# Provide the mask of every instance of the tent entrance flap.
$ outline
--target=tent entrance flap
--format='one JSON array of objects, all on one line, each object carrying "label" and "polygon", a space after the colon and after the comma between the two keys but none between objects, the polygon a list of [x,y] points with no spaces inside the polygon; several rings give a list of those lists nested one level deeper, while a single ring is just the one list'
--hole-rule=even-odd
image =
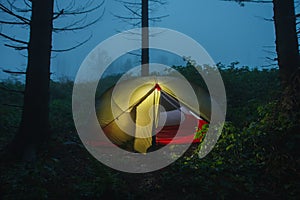
[{"label": "tent entrance flap", "polygon": [[137,151],[142,153],[146,153],[148,148],[153,145],[152,144],[152,137],[154,133],[155,135],[155,127],[156,129],[158,123],[160,95],[160,91],[156,89],[155,90],[136,106],[136,125],[135,134],[134,147],[135,151]]}]

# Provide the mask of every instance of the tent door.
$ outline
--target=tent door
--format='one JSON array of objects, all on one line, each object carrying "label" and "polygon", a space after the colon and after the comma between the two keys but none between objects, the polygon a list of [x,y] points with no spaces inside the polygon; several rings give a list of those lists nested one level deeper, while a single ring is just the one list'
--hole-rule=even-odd
[{"label": "tent door", "polygon": [[148,95],[148,97],[144,99],[141,103],[137,105],[136,110],[136,126],[135,135],[134,146],[134,150],[142,153],[146,153],[148,148],[153,145],[154,141],[153,140],[153,135],[155,134],[155,130],[158,124],[159,110],[160,93],[159,91],[155,89],[152,93]]}]

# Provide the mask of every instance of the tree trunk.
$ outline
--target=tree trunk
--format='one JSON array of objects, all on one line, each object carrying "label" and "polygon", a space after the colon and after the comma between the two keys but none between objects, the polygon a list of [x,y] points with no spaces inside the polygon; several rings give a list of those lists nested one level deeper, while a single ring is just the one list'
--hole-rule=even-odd
[{"label": "tree trunk", "polygon": [[276,39],[276,49],[278,58],[278,62],[280,74],[281,84],[283,87],[283,107],[288,111],[294,112],[299,110],[299,100],[300,90],[299,85],[300,81],[299,74],[299,67],[300,67],[298,46],[298,42],[296,30],[296,20],[295,15],[294,0],[273,0],[274,18],[275,29]]},{"label": "tree trunk", "polygon": [[149,74],[149,29],[148,31],[149,24],[148,1],[149,0],[142,0],[142,58],[141,56],[142,62],[141,60],[142,67],[141,72],[142,76],[148,76]]},{"label": "tree trunk", "polygon": [[49,94],[50,72],[51,47],[52,39],[52,31],[53,23],[52,25],[53,9],[53,0],[32,0],[32,11],[30,29],[30,34],[28,50],[28,59],[26,75],[26,83],[24,97],[24,102],[21,123],[17,134],[11,144],[12,149],[11,149],[15,156],[23,158],[25,160],[30,161],[35,160],[37,150],[48,135],[49,131]]}]

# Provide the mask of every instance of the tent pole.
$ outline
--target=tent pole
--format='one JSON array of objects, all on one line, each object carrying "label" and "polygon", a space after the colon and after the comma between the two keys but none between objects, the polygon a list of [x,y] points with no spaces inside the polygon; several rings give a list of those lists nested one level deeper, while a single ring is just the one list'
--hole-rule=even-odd
[{"label": "tent pole", "polygon": [[156,101],[155,103],[156,95],[156,91],[154,90],[153,106],[153,115],[152,130],[152,146],[156,146],[156,128],[155,124],[156,122],[155,109],[156,103],[155,105]]}]

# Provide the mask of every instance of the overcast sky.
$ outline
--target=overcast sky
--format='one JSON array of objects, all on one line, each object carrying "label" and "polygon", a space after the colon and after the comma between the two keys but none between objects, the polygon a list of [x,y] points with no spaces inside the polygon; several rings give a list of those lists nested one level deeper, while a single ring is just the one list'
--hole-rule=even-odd
[{"label": "overcast sky", "polygon": [[[168,4],[164,6],[157,8],[152,15],[157,16],[168,14],[169,16],[156,23],[150,25],[153,26],[168,28],[184,33],[194,39],[204,47],[214,60],[216,62],[221,62],[225,64],[229,64],[235,61],[239,61],[241,66],[246,65],[252,67],[259,67],[271,64],[266,57],[275,57],[271,52],[275,52],[274,37],[274,24],[263,19],[264,18],[272,18],[272,4],[247,4],[244,8],[233,2],[225,2],[217,0],[167,0]],[[128,13],[124,7],[119,3],[112,0],[106,0],[105,7],[105,13],[102,19],[95,25],[83,31],[78,32],[55,34],[53,36],[53,46],[58,49],[69,47],[81,41],[92,33],[93,37],[86,44],[72,51],[53,55],[52,62],[52,71],[58,76],[63,76],[74,77],[81,63],[86,56],[97,44],[120,31],[132,28],[131,26],[115,18],[111,13],[119,14],[124,16]],[[23,69],[26,65],[26,58],[18,52],[4,46],[5,40],[0,39],[0,48],[1,54],[0,67],[6,69]],[[24,37],[24,33],[15,29],[7,29],[1,29],[17,37],[19,33]],[[181,64],[175,60],[166,58],[170,64]],[[98,16],[101,12],[96,13],[91,16]],[[1,77],[4,77],[2,72]]]}]

